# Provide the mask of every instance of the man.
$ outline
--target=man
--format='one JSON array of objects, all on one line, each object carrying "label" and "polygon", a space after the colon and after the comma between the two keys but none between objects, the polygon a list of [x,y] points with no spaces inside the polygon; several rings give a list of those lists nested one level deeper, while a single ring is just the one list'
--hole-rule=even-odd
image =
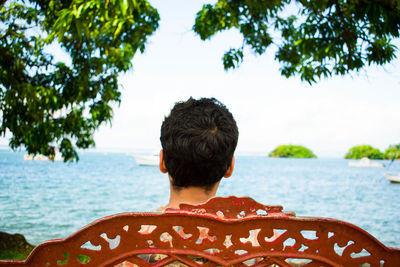
[{"label": "man", "polygon": [[[238,139],[238,128],[232,115],[224,105],[214,98],[202,98],[198,100],[190,98],[186,101],[176,103],[169,114],[162,123],[160,140],[162,145],[160,156],[159,168],[164,173],[168,173],[170,185],[170,197],[169,202],[165,207],[161,207],[159,211],[163,211],[167,208],[179,208],[179,203],[196,204],[203,203],[215,195],[221,179],[231,177],[235,163],[234,154]],[[151,254],[140,257],[147,261],[153,263],[163,259],[165,255]],[[141,234],[148,234],[156,228],[151,225],[141,228]],[[200,229],[200,239],[209,238],[206,229]],[[125,262],[117,267],[137,266],[129,262]],[[167,242],[172,240],[168,235],[161,235],[162,239]],[[194,258],[196,262],[204,264],[205,260],[201,258]],[[167,266],[176,267],[187,266],[178,263]],[[179,226],[178,234],[185,235]]]}]

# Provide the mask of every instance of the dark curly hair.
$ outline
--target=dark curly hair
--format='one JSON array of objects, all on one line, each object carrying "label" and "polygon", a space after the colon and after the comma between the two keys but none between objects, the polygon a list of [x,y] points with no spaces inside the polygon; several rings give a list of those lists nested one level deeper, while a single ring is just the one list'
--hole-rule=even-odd
[{"label": "dark curly hair", "polygon": [[176,188],[183,188],[192,186],[203,187],[207,190],[220,181],[227,171],[230,166],[238,140],[238,128],[232,115],[224,105],[214,98],[202,98],[198,100],[190,98],[185,102],[177,102],[169,114],[164,120],[161,127],[161,141],[165,165],[172,180],[172,185]]}]

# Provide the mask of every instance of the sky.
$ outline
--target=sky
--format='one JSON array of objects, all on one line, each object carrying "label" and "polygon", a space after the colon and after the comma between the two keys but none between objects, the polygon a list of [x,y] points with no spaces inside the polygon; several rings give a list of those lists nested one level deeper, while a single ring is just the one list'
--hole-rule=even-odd
[{"label": "sky", "polygon": [[[266,155],[279,145],[286,144],[302,145],[310,149],[319,157],[343,157],[352,146],[366,144],[371,145],[384,151],[389,145],[400,143],[400,76],[395,74],[400,66],[400,60],[396,59],[390,64],[383,67],[369,67],[359,73],[323,79],[312,85],[302,82],[298,77],[286,78],[280,75],[278,62],[274,61],[274,52],[272,47],[262,56],[256,56],[247,51],[243,62],[238,69],[227,71],[223,69],[221,57],[228,49],[241,46],[243,40],[235,30],[217,34],[211,40],[203,41],[192,31],[196,13],[206,1],[168,0],[149,0],[151,4],[158,9],[161,18],[158,30],[150,37],[143,54],[137,54],[133,60],[133,68],[119,77],[122,93],[122,103],[115,107],[112,125],[104,125],[95,133],[96,149],[102,151],[114,151],[137,153],[158,151],[161,147],[159,139],[161,123],[175,103],[189,98],[214,97],[226,105],[236,119],[239,129],[239,141],[236,154],[249,154]],[[7,144],[4,137],[0,144]]]}]

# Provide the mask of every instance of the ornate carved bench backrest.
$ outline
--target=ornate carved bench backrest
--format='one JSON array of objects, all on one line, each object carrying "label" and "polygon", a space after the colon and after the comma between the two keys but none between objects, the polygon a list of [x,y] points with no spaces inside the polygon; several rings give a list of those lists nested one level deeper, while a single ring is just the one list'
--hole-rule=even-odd
[{"label": "ornate carved bench backrest", "polygon": [[120,264],[120,266],[169,266],[400,266],[400,249],[386,247],[365,231],[349,223],[332,219],[304,217],[297,217],[292,214],[283,212],[281,206],[267,206],[260,204],[249,198],[228,197],[230,198],[214,198],[205,204],[196,206],[182,205],[180,210],[168,210],[163,214],[129,212],[102,218],[92,223],[65,239],[48,241],[36,247],[25,261],[1,261],[0,265],[21,266],[113,266]]}]

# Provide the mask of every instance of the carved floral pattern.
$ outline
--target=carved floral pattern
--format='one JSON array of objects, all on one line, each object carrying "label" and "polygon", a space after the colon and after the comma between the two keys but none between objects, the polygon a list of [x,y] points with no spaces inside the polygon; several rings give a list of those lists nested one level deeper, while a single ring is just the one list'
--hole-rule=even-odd
[{"label": "carved floral pattern", "polygon": [[[289,213],[283,212],[280,206],[264,206],[249,198],[228,197],[211,199],[208,203],[197,206],[182,205],[180,210],[167,210],[164,214],[148,213],[124,213],[103,218],[88,225],[66,239],[49,241],[38,246],[31,254],[25,262],[0,262],[12,266],[124,266],[215,266],[382,266],[400,266],[400,250],[386,247],[365,231],[349,223],[332,219],[297,217]],[[263,210],[267,214],[259,215],[258,210]]]}]

